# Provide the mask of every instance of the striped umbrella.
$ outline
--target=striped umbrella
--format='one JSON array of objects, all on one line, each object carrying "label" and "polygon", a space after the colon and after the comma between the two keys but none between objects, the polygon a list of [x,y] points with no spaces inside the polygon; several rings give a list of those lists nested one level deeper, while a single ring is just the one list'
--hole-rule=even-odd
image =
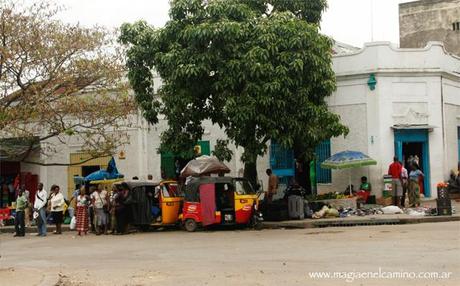
[{"label": "striped umbrella", "polygon": [[[358,151],[343,151],[333,155],[333,156],[327,159],[321,164],[321,168],[328,169],[348,169],[355,168],[372,165],[376,165],[377,163],[376,161],[363,153]],[[351,195],[351,171],[349,171],[349,189]]]}]

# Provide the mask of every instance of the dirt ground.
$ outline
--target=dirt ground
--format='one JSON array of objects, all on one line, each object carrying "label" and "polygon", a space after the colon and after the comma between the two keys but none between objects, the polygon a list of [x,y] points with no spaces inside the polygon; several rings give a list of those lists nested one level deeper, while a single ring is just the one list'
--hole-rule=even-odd
[{"label": "dirt ground", "polygon": [[[0,285],[207,285],[399,285],[460,285],[460,222],[448,222],[411,225],[374,226],[293,230],[265,230],[261,231],[243,230],[224,230],[190,233],[179,231],[161,231],[123,236],[97,236],[77,237],[71,232],[59,236],[37,237],[28,234],[25,238],[14,238],[8,234],[0,234]],[[434,272],[452,272],[450,279],[356,279],[352,282],[342,277],[338,279],[312,279],[309,273],[314,271],[343,272],[375,272],[382,271]]]}]

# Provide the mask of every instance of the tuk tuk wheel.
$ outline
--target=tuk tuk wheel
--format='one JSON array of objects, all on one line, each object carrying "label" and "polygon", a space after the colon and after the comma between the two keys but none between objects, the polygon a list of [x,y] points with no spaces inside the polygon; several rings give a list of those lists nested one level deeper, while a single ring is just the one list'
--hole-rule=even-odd
[{"label": "tuk tuk wheel", "polygon": [[254,230],[262,230],[263,228],[263,227],[262,223],[258,222],[253,225]]},{"label": "tuk tuk wheel", "polygon": [[185,223],[184,224],[185,229],[189,232],[194,232],[197,228],[197,224],[195,220],[193,219],[186,219]]}]

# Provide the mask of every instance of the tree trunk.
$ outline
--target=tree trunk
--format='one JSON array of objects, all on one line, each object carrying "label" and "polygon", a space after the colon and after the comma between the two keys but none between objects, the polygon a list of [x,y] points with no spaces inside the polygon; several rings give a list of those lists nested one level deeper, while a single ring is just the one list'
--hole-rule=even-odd
[{"label": "tree trunk", "polygon": [[311,189],[310,170],[310,166],[309,161],[304,160],[302,156],[301,158],[297,159],[296,165],[295,176],[296,182],[302,187],[306,190],[307,194],[311,194]]},{"label": "tree trunk", "polygon": [[257,169],[257,165],[256,160],[249,162],[245,162],[244,171],[244,178],[248,179],[251,183],[254,188],[257,189],[258,182]]}]

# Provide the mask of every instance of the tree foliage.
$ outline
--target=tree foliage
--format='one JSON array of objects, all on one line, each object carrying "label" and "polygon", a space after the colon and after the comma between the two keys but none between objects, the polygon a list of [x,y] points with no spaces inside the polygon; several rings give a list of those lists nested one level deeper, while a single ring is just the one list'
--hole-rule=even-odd
[{"label": "tree foliage", "polygon": [[[323,0],[288,1],[230,0],[175,0],[171,2],[170,20],[163,29],[155,29],[144,22],[123,25],[120,41],[129,46],[128,53],[129,78],[136,92],[137,100],[144,109],[147,120],[156,124],[158,113],[164,114],[170,127],[162,136],[162,141],[170,150],[175,152],[193,145],[203,134],[202,121],[208,119],[224,128],[228,138],[238,146],[245,147],[242,159],[246,164],[245,175],[254,179],[257,156],[265,154],[269,140],[275,140],[283,146],[290,148],[297,142],[309,142],[312,146],[325,139],[347,133],[347,128],[340,123],[340,117],[328,111],[325,100],[335,89],[335,77],[331,64],[332,41],[319,33],[318,24],[327,2]],[[153,92],[152,79],[154,70],[162,77],[163,84],[157,97]]]},{"label": "tree foliage", "polygon": [[214,150],[212,151],[212,155],[213,155],[221,161],[223,162],[228,161],[228,162],[231,161],[233,155],[233,151],[228,148],[229,140],[219,139],[218,139],[215,146]]},{"label": "tree foliage", "polygon": [[[78,139],[82,151],[88,152],[94,157],[109,155],[122,143],[124,135],[119,132],[114,132],[135,108],[135,102],[127,93],[127,82],[122,80],[125,73],[123,54],[116,46],[116,38],[113,33],[101,28],[84,28],[77,25],[66,24],[54,18],[60,9],[46,1],[37,1],[31,5],[25,5],[22,1],[0,0],[0,132],[3,144],[2,155],[22,161],[36,163],[30,158],[31,152],[37,145],[42,145],[40,150],[46,155],[51,155],[57,150],[50,142],[66,143],[71,138]],[[19,155],[15,146],[3,146],[20,140],[24,149]]]}]

